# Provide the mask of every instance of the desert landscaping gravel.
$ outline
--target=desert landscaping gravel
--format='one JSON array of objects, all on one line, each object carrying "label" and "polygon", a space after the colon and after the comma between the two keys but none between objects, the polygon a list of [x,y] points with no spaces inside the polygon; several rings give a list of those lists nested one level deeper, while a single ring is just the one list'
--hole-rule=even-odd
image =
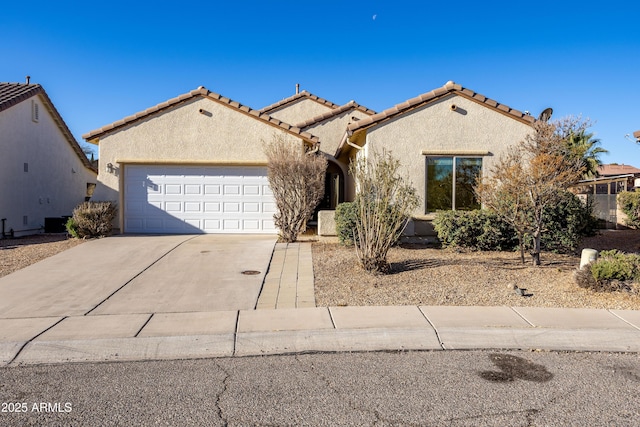
[{"label": "desert landscaping gravel", "polygon": [[[337,244],[315,242],[313,248],[316,302],[317,306],[419,305],[504,306],[524,306],[582,308],[640,309],[640,295],[626,292],[600,293],[578,287],[573,280],[573,274],[580,262],[580,252],[582,248],[611,249],[640,253],[640,230],[607,230],[594,237],[586,238],[575,255],[564,255],[549,253],[542,253],[542,265],[538,267],[529,266],[530,256],[526,260],[527,264],[523,265],[520,260],[519,252],[466,252],[415,245],[403,245],[391,249],[388,259],[392,267],[392,273],[387,275],[374,275],[364,272],[359,265],[353,248],[346,248]],[[516,295],[513,285],[526,289],[525,296]]]},{"label": "desert landscaping gravel", "polygon": [[84,240],[78,239],[71,239],[65,234],[39,234],[20,238],[8,239],[0,239],[0,278],[21,269],[41,260],[78,245],[84,242]]}]

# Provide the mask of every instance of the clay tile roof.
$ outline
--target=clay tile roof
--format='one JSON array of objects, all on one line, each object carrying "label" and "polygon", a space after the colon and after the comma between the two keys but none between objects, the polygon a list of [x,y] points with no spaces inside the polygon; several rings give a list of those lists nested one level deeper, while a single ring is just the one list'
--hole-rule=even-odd
[{"label": "clay tile roof", "polygon": [[333,109],[341,107],[339,105],[324,99],[312,94],[305,90],[304,90],[299,93],[292,96],[284,99],[278,102],[262,108],[260,111],[263,112],[268,113],[304,98],[312,100],[321,104],[329,107]]},{"label": "clay tile roof", "polygon": [[107,133],[142,119],[148,116],[176,106],[197,97],[203,97],[211,100],[270,124],[291,133],[312,144],[319,143],[319,138],[298,128],[272,117],[267,114],[244,105],[216,93],[210,91],[202,86],[189,92],[156,105],[136,114],[126,117],[113,123],[87,133],[82,136],[87,141],[98,139],[103,135]]},{"label": "clay tile roof", "polygon": [[5,83],[0,83],[0,111],[5,110],[39,93],[43,93],[43,88],[38,84]]},{"label": "clay tile roof", "polygon": [[426,104],[437,100],[449,94],[456,94],[478,102],[510,116],[514,118],[525,122],[531,124],[535,122],[535,118],[484,96],[449,80],[444,86],[410,99],[381,112],[353,123],[348,126],[348,131],[352,132],[373,126],[397,116],[413,110]]},{"label": "clay tile roof", "polygon": [[80,159],[85,167],[89,169],[97,172],[95,167],[91,163],[84,153],[82,149],[63,119],[44,90],[41,85],[37,84],[7,83],[0,81],[0,112],[5,110],[34,96],[39,95],[44,99],[44,106],[51,115],[54,121],[74,151]]},{"label": "clay tile roof", "polygon": [[297,124],[296,123],[296,127],[304,129],[310,126],[332,118],[345,112],[354,110],[358,110],[370,115],[376,114],[374,110],[369,109],[359,104],[354,101],[349,101],[349,102],[337,108],[335,108],[327,112]]},{"label": "clay tile roof", "polygon": [[598,167],[598,174],[601,176],[616,176],[630,174],[640,174],[640,169],[630,165],[626,165],[622,164],[623,165],[611,164],[603,164]]}]

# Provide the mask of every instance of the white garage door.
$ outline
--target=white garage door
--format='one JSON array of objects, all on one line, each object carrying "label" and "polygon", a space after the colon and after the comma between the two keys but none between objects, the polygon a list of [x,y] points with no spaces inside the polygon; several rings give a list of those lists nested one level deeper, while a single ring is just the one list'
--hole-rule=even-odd
[{"label": "white garage door", "polygon": [[124,232],[136,233],[276,233],[273,217],[276,208],[267,178],[266,167],[225,167],[129,165],[125,167],[124,187]]}]

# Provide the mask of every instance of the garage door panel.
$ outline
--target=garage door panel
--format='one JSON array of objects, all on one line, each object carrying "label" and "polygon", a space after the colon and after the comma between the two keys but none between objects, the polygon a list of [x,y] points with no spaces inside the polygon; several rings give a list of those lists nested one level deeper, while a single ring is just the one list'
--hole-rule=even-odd
[{"label": "garage door panel", "polygon": [[208,213],[217,213],[221,211],[221,204],[217,202],[209,202],[205,203],[205,212]]},{"label": "garage door panel", "polygon": [[202,203],[198,202],[185,202],[184,209],[185,212],[194,213],[198,213],[202,212]]},{"label": "garage door panel", "polygon": [[221,186],[218,184],[205,184],[204,189],[206,191],[204,191],[206,195],[220,195],[221,193]]},{"label": "garage door panel", "polygon": [[225,184],[223,188],[223,194],[226,195],[240,195],[241,193],[240,189],[240,185],[236,184]]},{"label": "garage door panel", "polygon": [[223,212],[226,213],[237,213],[241,212],[240,207],[240,203],[236,202],[226,202],[224,203],[223,204]]},{"label": "garage door panel", "polygon": [[124,211],[126,232],[148,233],[276,233],[272,218],[275,208],[264,167],[211,167],[130,165],[125,167],[125,202]]},{"label": "garage door panel", "polygon": [[246,213],[259,213],[260,211],[260,204],[256,202],[247,202],[243,203],[243,212]]}]

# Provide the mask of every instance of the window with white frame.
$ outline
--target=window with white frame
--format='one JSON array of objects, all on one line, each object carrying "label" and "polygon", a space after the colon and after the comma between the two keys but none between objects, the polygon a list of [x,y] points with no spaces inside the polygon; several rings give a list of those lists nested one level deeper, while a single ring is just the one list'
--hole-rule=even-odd
[{"label": "window with white frame", "polygon": [[426,212],[434,212],[440,210],[472,210],[480,208],[480,204],[476,197],[473,189],[477,178],[482,172],[482,157],[434,156],[427,156],[426,161]]}]

